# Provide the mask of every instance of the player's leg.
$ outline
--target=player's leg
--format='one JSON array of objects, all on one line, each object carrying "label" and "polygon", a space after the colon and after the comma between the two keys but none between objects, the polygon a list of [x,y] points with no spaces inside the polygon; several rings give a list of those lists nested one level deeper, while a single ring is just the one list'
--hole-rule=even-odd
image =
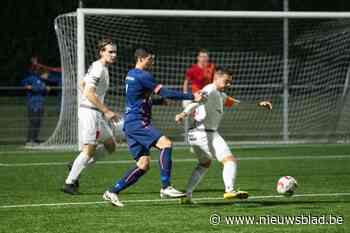
[{"label": "player's leg", "polygon": [[39,143],[39,140],[38,140],[41,124],[41,119],[43,114],[43,110],[42,108],[38,108],[33,114],[34,114],[33,119],[33,135],[32,135],[34,143]]},{"label": "player's leg", "polygon": [[119,181],[117,181],[115,185],[110,191],[114,193],[118,193],[132,185],[137,182],[139,178],[140,178],[149,170],[150,166],[150,156],[148,155],[142,155],[138,160],[136,164],[136,166],[134,166],[127,171]]},{"label": "player's leg", "polygon": [[36,134],[36,141],[34,142],[38,143],[42,143],[41,142],[39,138],[40,133],[42,124],[42,120],[44,115],[44,109],[42,106],[38,112],[37,122],[36,125],[37,129]]},{"label": "player's leg", "polygon": [[167,137],[163,136],[158,139],[156,146],[160,151],[159,164],[160,170],[160,174],[162,187],[163,189],[167,188],[170,184],[172,161],[171,154],[172,156],[172,142]]},{"label": "player's leg", "polygon": [[222,165],[223,166],[222,175],[225,187],[224,199],[227,200],[238,198],[239,199],[244,199],[248,197],[248,193],[244,191],[239,191],[235,189],[235,184],[237,172],[237,168],[238,162],[237,158],[233,155],[224,139],[216,132],[212,134],[212,138],[210,139],[211,143],[209,143],[213,150],[213,154]]},{"label": "player's leg", "polygon": [[99,135],[98,130],[97,112],[87,109],[79,109],[79,120],[78,124],[79,142],[79,151],[81,151],[74,161],[67,177],[62,191],[66,193],[74,195],[79,193],[78,190],[78,180],[81,173],[88,165],[88,161],[92,158],[94,154],[96,149],[97,139]]},{"label": "player's leg", "polygon": [[172,158],[172,144],[171,140],[164,136],[161,136],[157,141],[154,146],[160,150],[159,164],[160,168],[161,183],[162,187],[160,193],[161,198],[164,198],[169,197],[174,198],[184,196],[184,193],[181,192],[177,190],[173,187],[171,185],[171,180]]},{"label": "player's leg", "polygon": [[96,147],[96,149],[94,155],[90,158],[88,162],[88,166],[95,164],[98,161],[104,159],[107,155],[108,154],[112,154],[115,150],[115,143],[113,138],[109,138],[111,139],[107,140],[102,144],[98,144]]},{"label": "player's leg", "polygon": [[248,198],[248,192],[240,190],[235,189],[235,184],[237,169],[237,160],[234,155],[228,155],[227,157],[226,155],[222,162],[223,166],[223,178],[225,186],[225,190],[224,197],[225,200],[238,199],[244,199]]},{"label": "player's leg", "polygon": [[63,192],[74,195],[79,193],[78,189],[79,185],[79,179],[80,175],[84,169],[88,166],[88,162],[92,157],[95,151],[96,145],[92,144],[84,144],[83,149],[74,161],[71,167],[68,177],[66,178],[64,186],[62,190]]},{"label": "player's leg", "polygon": [[113,187],[105,192],[103,196],[103,199],[111,202],[114,206],[122,207],[123,205],[119,200],[118,195],[121,191],[136,183],[150,168],[150,161],[149,150],[140,144],[135,140],[131,137],[127,137],[128,146],[133,158],[137,161],[136,166],[132,167],[128,171],[124,173],[123,177],[117,181]]},{"label": "player's leg", "polygon": [[205,156],[200,155],[203,151],[199,152],[200,149],[195,146],[193,148],[192,146],[195,155],[199,156],[198,164],[196,166],[193,170],[191,175],[187,183],[186,192],[186,197],[181,199],[181,204],[193,204],[192,197],[193,193],[195,189],[207,172],[211,164],[211,159],[210,159]]},{"label": "player's leg", "polygon": [[124,173],[123,177],[117,181],[115,185],[110,189],[105,191],[103,195],[103,199],[110,202],[115,206],[119,207],[123,207],[124,205],[119,199],[118,194],[123,190],[129,187],[134,184],[149,170],[150,164],[150,158],[147,154],[146,156],[141,156],[136,165],[128,170],[126,173]]},{"label": "player's leg", "polygon": [[[98,161],[103,159],[108,155],[106,154],[111,154],[116,151],[115,150],[116,146],[115,147],[115,142],[113,138],[109,138],[102,143],[104,144],[99,144],[95,145],[95,149],[92,155],[87,157],[89,157],[86,167],[90,166],[94,164]],[[79,186],[79,180],[78,182],[79,176],[78,178],[75,182],[76,185]],[[70,166],[69,170],[71,170],[73,165],[73,163],[70,163],[69,168]],[[90,152],[86,153],[89,154],[90,154]]]},{"label": "player's leg", "polygon": [[32,107],[28,106],[28,125],[27,140],[28,146],[32,146],[33,142],[34,142],[34,138],[33,134],[34,130],[34,112]]},{"label": "player's leg", "polygon": [[172,155],[172,142],[166,137],[162,135],[162,133],[150,124],[145,125],[143,122],[137,122],[133,123],[128,123],[125,127],[125,131],[127,135],[128,144],[130,149],[129,138],[134,140],[146,150],[148,150],[152,147],[155,147],[160,150],[160,156],[159,160],[161,181],[162,187],[160,191],[161,197],[179,197],[184,195],[184,193],[178,191],[170,185],[171,181]]},{"label": "player's leg", "polygon": [[89,159],[88,164],[89,166],[106,157],[107,154],[111,154],[115,151],[116,147],[116,143],[113,136],[112,129],[108,126],[104,120],[101,120],[100,135],[98,143],[99,143],[96,147],[96,149],[94,155]]},{"label": "player's leg", "polygon": [[192,172],[187,184],[186,193],[186,198],[182,198],[180,203],[185,204],[189,204],[193,203],[192,198],[192,194],[196,187],[200,182],[207,172],[211,164],[212,156],[209,150],[208,144],[207,133],[203,131],[191,130],[188,135],[188,139],[189,143],[193,149],[194,153],[198,159],[198,163]]}]

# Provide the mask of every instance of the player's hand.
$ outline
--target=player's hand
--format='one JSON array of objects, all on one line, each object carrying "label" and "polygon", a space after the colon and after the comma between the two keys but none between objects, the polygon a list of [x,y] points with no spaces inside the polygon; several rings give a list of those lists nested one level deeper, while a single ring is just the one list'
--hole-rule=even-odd
[{"label": "player's hand", "polygon": [[32,86],[33,85],[26,85],[25,88],[26,90],[31,91],[33,89]]},{"label": "player's hand", "polygon": [[272,103],[269,101],[260,101],[258,104],[259,107],[261,107],[265,108],[269,110],[272,110]]},{"label": "player's hand", "polygon": [[206,94],[201,91],[197,91],[199,92],[196,92],[193,94],[195,103],[196,102],[200,102],[203,101],[207,98]]},{"label": "player's hand", "polygon": [[114,122],[118,121],[118,116],[120,116],[116,113],[109,110],[105,113],[104,114],[107,120],[116,121]]},{"label": "player's hand", "polygon": [[186,116],[186,114],[182,112],[182,113],[177,114],[175,117],[175,122],[178,124],[182,123]]}]

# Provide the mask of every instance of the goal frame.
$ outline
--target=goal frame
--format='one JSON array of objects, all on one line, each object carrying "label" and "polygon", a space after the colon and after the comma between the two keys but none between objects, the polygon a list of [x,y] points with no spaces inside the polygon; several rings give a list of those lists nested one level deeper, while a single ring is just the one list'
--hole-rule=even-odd
[{"label": "goal frame", "polygon": [[[287,11],[288,9],[284,11],[211,11],[181,10],[160,10],[120,9],[83,8],[77,8],[77,73],[78,77],[83,77],[85,73],[85,36],[84,32],[85,28],[84,19],[85,15],[117,15],[122,16],[163,17],[176,17],[219,18],[279,18],[284,20],[283,27],[283,95],[283,142],[289,143],[288,118],[288,98],[289,94],[288,89],[288,56],[289,52],[288,49],[289,45],[288,40],[289,31],[288,24],[288,19],[299,19],[303,18],[308,19],[321,19],[350,18],[350,12],[303,12]],[[350,67],[349,65],[342,97],[343,98],[347,95],[350,75]]]}]

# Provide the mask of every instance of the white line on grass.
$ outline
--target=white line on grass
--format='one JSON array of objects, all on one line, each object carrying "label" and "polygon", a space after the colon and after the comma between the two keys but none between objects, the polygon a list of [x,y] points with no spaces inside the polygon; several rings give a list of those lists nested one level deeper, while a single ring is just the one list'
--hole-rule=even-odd
[{"label": "white line on grass", "polygon": [[[0,206],[0,209],[21,208],[36,207],[43,207],[60,206],[83,205],[90,205],[105,204],[110,202],[102,201],[98,201],[96,202],[79,202],[57,203],[51,203],[33,204],[11,205],[6,205]],[[346,196],[350,196],[350,193],[328,193],[314,194],[310,193],[312,194],[298,194],[291,196],[293,197],[288,197],[288,199],[292,198],[301,197],[333,197]],[[140,203],[161,202],[175,202],[179,200],[177,199],[145,199],[143,200],[126,200],[122,202],[125,203]],[[265,199],[282,198],[286,198],[286,197],[279,195],[270,195],[266,196],[255,196],[249,197],[248,201],[252,199]],[[219,200],[224,200],[220,197],[204,197],[202,198],[194,198],[194,201],[198,201]]]},{"label": "white line on grass", "polygon": [[[63,151],[57,150],[34,150],[26,149],[28,150],[22,149],[15,149],[15,150],[3,148],[3,150],[0,146],[0,149],[2,149],[2,151],[0,151],[0,155],[25,154],[45,154],[49,153],[54,154],[71,154],[78,153],[78,151],[67,151],[61,150]],[[120,152],[126,152],[128,151],[127,146],[125,149],[119,148],[118,147],[117,153]]]},{"label": "white line on grass", "polygon": [[[271,157],[267,156],[257,157],[242,157],[238,159],[242,161],[257,160],[289,160],[320,159],[350,159],[350,155],[328,155],[324,156],[287,156]],[[67,165],[67,162],[39,162],[35,163],[0,163],[0,167],[18,167],[39,166],[56,166]],[[136,162],[133,160],[120,160],[118,161],[100,161],[96,163],[98,164],[133,164]],[[175,159],[172,161],[177,162],[195,162],[198,160],[194,159]],[[158,163],[158,160],[153,160],[150,162],[157,163]]]}]

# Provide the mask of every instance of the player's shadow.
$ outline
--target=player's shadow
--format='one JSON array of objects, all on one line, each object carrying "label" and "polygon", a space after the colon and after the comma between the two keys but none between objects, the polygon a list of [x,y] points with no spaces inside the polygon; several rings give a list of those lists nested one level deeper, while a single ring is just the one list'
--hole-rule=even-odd
[{"label": "player's shadow", "polygon": [[[327,204],[336,203],[346,203],[350,202],[350,201],[337,201],[333,200],[325,201],[296,201],[298,200],[292,201],[265,201],[261,200],[257,201],[254,200],[250,201],[214,201],[200,201],[190,205],[186,204],[180,204],[178,200],[174,199],[171,201],[160,201],[155,203],[153,202],[137,202],[137,206],[152,206],[156,205],[159,207],[161,206],[165,208],[176,205],[182,208],[202,208],[226,206],[231,206],[234,208],[261,208],[268,207],[283,206],[296,205],[300,207],[307,206],[308,209],[310,209],[310,205],[321,203]],[[131,206],[136,204],[131,202],[129,203],[124,203]]]},{"label": "player's shadow", "polygon": [[[195,193],[218,193],[223,194],[223,189],[197,189],[196,188]],[[251,192],[258,192],[264,190],[262,189],[243,189],[244,191]]]},{"label": "player's shadow", "polygon": [[213,201],[204,202],[202,201],[197,204],[199,206],[213,207],[216,206],[223,206],[232,205],[236,207],[250,208],[267,207],[283,206],[294,205],[307,205],[322,204],[343,203],[350,203],[350,200],[310,200],[306,201],[300,200],[293,199],[295,200],[289,199],[291,200],[273,201],[259,200],[227,201],[217,201],[213,202]]},{"label": "player's shadow", "polygon": [[194,193],[222,193],[222,189],[218,190],[220,189],[198,189],[194,191],[196,192]]},{"label": "player's shadow", "polygon": [[[159,196],[159,191],[144,192],[140,191],[127,191],[123,192],[123,195],[140,195],[151,194],[155,194]],[[98,192],[84,192],[84,191],[79,194],[81,195],[103,195],[103,194],[105,190],[104,191]]]},{"label": "player's shadow", "polygon": [[[154,194],[159,196],[159,190],[149,191],[145,191],[131,190],[127,190],[122,194],[129,195],[137,195]],[[222,189],[212,189],[209,188],[205,189],[199,189],[194,192],[199,194],[202,193],[217,193],[218,195],[222,195],[223,191]],[[101,195],[103,194],[105,190],[101,190],[101,192],[95,192],[86,190],[81,192],[80,195]],[[245,190],[250,192],[253,191],[261,191],[261,189],[245,189]],[[183,190],[179,190],[184,192],[186,192]]]}]

